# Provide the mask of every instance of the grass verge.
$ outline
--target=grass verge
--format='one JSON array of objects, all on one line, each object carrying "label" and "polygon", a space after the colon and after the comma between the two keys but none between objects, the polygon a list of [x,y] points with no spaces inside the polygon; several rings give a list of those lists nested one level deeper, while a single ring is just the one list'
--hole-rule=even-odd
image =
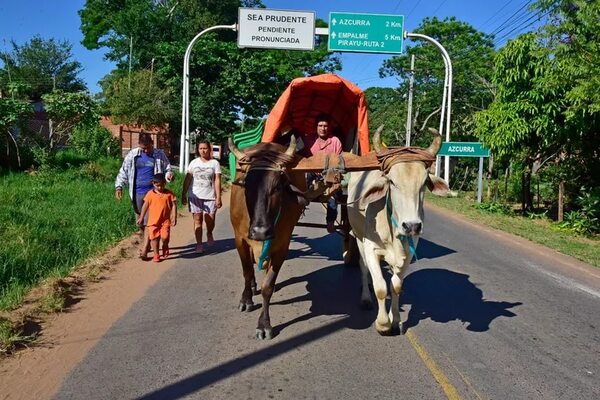
[{"label": "grass verge", "polygon": [[600,267],[600,238],[583,236],[570,232],[558,230],[548,218],[530,218],[507,214],[503,212],[492,212],[474,207],[477,203],[471,199],[463,197],[438,197],[428,193],[425,198],[427,202],[464,216],[477,223],[513,234],[553,249],[589,264]]},{"label": "grass verge", "polygon": [[[0,229],[0,289],[0,310],[6,310],[21,304],[25,292],[49,277],[60,278],[68,275],[74,267],[99,254],[136,230],[134,216],[128,196],[117,202],[114,197],[114,178],[120,165],[120,159],[107,159],[60,171],[48,171],[31,175],[23,173],[11,173],[0,177],[0,184],[3,189],[0,193],[0,221],[4,221]],[[181,192],[182,177],[167,185],[178,197]]]}]

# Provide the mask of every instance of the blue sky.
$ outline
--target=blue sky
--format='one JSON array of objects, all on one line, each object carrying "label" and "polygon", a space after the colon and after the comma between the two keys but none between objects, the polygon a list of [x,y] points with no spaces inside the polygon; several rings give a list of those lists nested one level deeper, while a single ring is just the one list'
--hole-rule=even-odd
[{"label": "blue sky", "polygon": [[[271,9],[314,11],[317,17],[328,21],[330,12],[343,12],[395,14],[405,15],[405,30],[410,32],[417,27],[423,18],[435,16],[442,19],[451,16],[469,23],[479,30],[488,33],[500,30],[498,36],[500,45],[522,30],[529,30],[535,27],[535,15],[525,12],[524,6],[532,1],[522,0],[367,0],[362,1],[322,0],[262,0]],[[37,34],[46,39],[52,38],[69,41],[73,46],[74,58],[82,64],[83,68],[81,75],[92,93],[100,91],[97,82],[112,69],[113,65],[103,59],[104,49],[93,51],[85,49],[81,44],[80,20],[77,11],[83,7],[85,0],[0,0],[0,49],[8,51],[10,39],[14,39],[18,44],[23,44]],[[342,53],[343,70],[339,74],[364,89],[373,86],[395,86],[394,78],[383,79],[378,78],[378,70],[383,60],[390,56],[364,53]]]}]

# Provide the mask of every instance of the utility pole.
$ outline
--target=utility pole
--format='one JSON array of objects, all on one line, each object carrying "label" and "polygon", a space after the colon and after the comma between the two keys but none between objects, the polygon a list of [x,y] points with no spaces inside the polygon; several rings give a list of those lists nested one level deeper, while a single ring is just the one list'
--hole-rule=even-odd
[{"label": "utility pole", "polygon": [[52,77],[53,83],[53,91],[57,90],[56,89],[56,76],[54,73]]},{"label": "utility pole", "polygon": [[153,71],[155,58],[152,58],[151,62],[150,77],[150,81],[149,85],[151,89],[152,85]]},{"label": "utility pole", "polygon": [[413,90],[414,81],[415,59],[414,53],[411,57],[411,61],[409,82],[408,105],[406,125],[406,145],[408,148],[411,144],[412,119],[412,112]]},{"label": "utility pole", "polygon": [[130,43],[129,62],[129,68],[128,85],[128,89],[131,89],[131,79],[132,61],[132,54],[133,42],[133,38],[134,37],[130,36]]}]

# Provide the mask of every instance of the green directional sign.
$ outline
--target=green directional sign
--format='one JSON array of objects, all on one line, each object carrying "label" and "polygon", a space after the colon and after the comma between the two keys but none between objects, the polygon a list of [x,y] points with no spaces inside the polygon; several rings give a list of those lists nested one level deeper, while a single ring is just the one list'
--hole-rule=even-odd
[{"label": "green directional sign", "polygon": [[382,53],[402,53],[403,47],[404,23],[404,15],[368,14],[351,13],[331,12],[329,16],[329,30],[328,47],[329,51],[363,52]]},{"label": "green directional sign", "polygon": [[489,150],[483,147],[482,143],[478,142],[443,142],[440,150],[437,155],[440,156],[449,156],[472,157],[489,157]]}]

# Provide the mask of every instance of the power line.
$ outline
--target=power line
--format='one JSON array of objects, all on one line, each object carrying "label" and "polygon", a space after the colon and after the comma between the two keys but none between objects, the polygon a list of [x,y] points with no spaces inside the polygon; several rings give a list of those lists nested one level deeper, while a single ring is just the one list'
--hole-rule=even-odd
[{"label": "power line", "polygon": [[481,24],[484,25],[485,25],[501,12],[503,10],[511,3],[515,0],[509,0],[499,9],[491,16],[485,21]]},{"label": "power line", "polygon": [[512,22],[501,29],[495,33],[495,36],[497,36],[501,33],[511,29],[518,25],[523,23],[523,21],[527,21],[532,17],[532,13],[526,11],[522,13],[519,17],[515,18]]},{"label": "power line", "polygon": [[511,20],[531,3],[534,1],[530,0],[524,3],[510,16],[503,22],[493,31],[489,34],[494,35],[505,28],[505,26],[514,22]]},{"label": "power line", "polygon": [[447,0],[442,0],[442,1],[439,6],[434,10],[432,14],[435,15],[440,8],[445,4]]},{"label": "power line", "polygon": [[[513,32],[519,33],[542,19],[548,15],[553,10],[549,10],[544,13],[541,11],[531,17],[521,25],[515,28],[496,40],[493,44],[497,45],[506,41],[510,37]],[[533,19],[534,19],[531,23],[527,23]]]}]

